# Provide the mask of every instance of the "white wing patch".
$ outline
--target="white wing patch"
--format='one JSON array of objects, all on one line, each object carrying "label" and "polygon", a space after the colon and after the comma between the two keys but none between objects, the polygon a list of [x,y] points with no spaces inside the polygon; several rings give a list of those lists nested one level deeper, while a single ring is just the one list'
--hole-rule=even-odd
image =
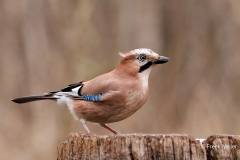
[{"label": "white wing patch", "polygon": [[78,90],[79,92],[79,89],[83,86],[79,86],[77,87],[70,90],[72,91],[66,92],[61,91],[54,93],[53,97],[57,98],[57,103],[60,104],[65,104],[69,106],[69,100],[71,100],[70,96],[71,98],[72,96],[76,97],[79,97]]},{"label": "white wing patch", "polygon": [[78,93],[79,89],[83,86],[78,86],[80,87],[73,88],[71,93],[73,93],[75,97],[75,93],[77,97],[78,95],[79,97]]},{"label": "white wing patch", "polygon": [[57,98],[57,104],[62,105],[67,105],[69,110],[70,110],[70,112],[74,117],[77,120],[79,120],[79,118],[76,114],[73,107],[73,100],[71,98],[72,96],[77,97],[81,97],[78,94],[79,88],[80,90],[82,86],[77,86],[79,87],[72,88],[71,91],[67,92],[60,91],[55,93],[54,93],[53,97]]}]

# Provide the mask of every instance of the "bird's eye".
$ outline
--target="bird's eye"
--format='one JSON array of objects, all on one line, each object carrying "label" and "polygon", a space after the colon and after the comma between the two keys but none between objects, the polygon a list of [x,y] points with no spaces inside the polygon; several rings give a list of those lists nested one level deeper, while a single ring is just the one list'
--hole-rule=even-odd
[{"label": "bird's eye", "polygon": [[143,62],[146,60],[146,54],[138,54],[140,55],[136,58],[140,61]]}]

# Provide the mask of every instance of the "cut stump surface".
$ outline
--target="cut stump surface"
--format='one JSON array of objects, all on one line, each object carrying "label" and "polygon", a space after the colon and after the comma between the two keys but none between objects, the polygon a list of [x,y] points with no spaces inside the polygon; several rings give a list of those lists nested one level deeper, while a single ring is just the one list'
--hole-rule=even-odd
[{"label": "cut stump surface", "polygon": [[58,146],[58,160],[68,160],[72,159],[77,160],[85,159],[94,160],[100,159],[129,160],[135,159],[137,160],[160,159],[164,160],[183,159],[206,159],[206,151],[200,141],[196,140],[192,137],[188,135],[182,134],[170,134],[166,135],[156,134],[144,134],[110,135],[104,135],[104,136],[92,134],[80,133],[71,133],[66,141],[62,143]]}]

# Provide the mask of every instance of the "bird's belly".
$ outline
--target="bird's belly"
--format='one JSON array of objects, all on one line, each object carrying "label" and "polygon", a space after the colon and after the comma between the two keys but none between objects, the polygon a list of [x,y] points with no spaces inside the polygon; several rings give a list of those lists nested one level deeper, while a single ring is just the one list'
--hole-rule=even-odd
[{"label": "bird's belly", "polygon": [[147,98],[147,90],[146,92],[142,92],[138,90],[130,92],[128,92],[128,96],[125,98],[124,103],[120,106],[108,106],[111,107],[112,111],[110,111],[106,122],[104,123],[110,123],[117,122],[123,120],[127,118],[133,114],[142,107],[145,102],[146,102]]},{"label": "bird's belly", "polygon": [[74,105],[74,109],[75,115],[77,115],[79,119],[83,118],[88,121],[98,123],[111,123],[120,121],[127,118],[137,111],[137,110],[141,108],[144,103],[146,102],[146,97],[142,98],[141,95],[135,94],[134,93],[135,96],[130,95],[124,102],[114,103],[94,102],[85,102],[87,101],[76,102]]}]

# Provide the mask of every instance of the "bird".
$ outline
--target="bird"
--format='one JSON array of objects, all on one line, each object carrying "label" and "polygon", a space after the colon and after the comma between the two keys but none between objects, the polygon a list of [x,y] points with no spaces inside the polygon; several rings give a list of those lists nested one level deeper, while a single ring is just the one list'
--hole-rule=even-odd
[{"label": "bird", "polygon": [[125,53],[119,52],[121,59],[119,64],[116,68],[109,72],[98,76],[97,77],[87,81],[83,81],[69,85],[62,89],[45,93],[41,95],[26,96],[10,100],[16,103],[24,103],[42,100],[52,100],[57,102],[57,104],[65,104],[75,119],[80,121],[87,133],[91,133],[86,124],[88,122],[97,123],[114,134],[121,134],[117,131],[106,124],[117,122],[125,119],[132,115],[144,105],[147,100],[148,94],[148,81],[149,75],[152,69],[159,64],[163,64],[169,61],[169,58],[160,55],[147,48],[138,48]]}]

